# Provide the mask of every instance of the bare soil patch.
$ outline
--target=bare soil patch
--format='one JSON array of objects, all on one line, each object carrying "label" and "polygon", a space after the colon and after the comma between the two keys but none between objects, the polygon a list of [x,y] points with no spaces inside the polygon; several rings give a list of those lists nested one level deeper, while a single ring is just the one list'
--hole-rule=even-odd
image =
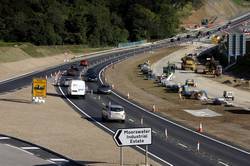
[{"label": "bare soil patch", "polygon": [[[193,100],[180,100],[178,94],[174,93],[167,93],[164,87],[158,87],[154,82],[149,80],[145,80],[143,75],[140,74],[137,65],[146,61],[147,60],[153,61],[158,60],[174,51],[181,48],[167,48],[158,51],[153,54],[143,54],[129,59],[122,62],[123,63],[116,64],[114,69],[108,68],[105,72],[105,76],[110,84],[114,84],[116,90],[126,96],[129,91],[131,99],[143,105],[151,110],[153,104],[155,104],[158,112],[163,115],[171,119],[172,119],[192,128],[198,128],[199,123],[202,121],[205,132],[228,141],[239,145],[246,148],[250,149],[250,126],[249,122],[250,114],[237,114],[231,111],[225,111],[225,108],[223,106],[219,106],[207,105],[203,104],[199,101]],[[207,118],[203,118],[195,117],[183,111],[183,109],[201,109],[203,108],[207,108],[212,110],[224,116],[219,117]]]}]

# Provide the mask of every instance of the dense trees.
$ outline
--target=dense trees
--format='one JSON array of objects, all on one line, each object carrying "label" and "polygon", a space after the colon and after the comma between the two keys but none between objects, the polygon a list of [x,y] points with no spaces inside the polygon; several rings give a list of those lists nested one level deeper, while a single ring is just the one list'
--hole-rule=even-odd
[{"label": "dense trees", "polygon": [[172,36],[178,28],[179,22],[179,16],[178,12],[188,4],[198,1],[196,0],[111,0],[27,0],[0,0],[0,40],[11,41],[18,41],[31,42],[38,45],[73,44],[86,44],[95,46],[106,45],[116,45],[120,42],[133,41],[144,39],[158,39]]}]

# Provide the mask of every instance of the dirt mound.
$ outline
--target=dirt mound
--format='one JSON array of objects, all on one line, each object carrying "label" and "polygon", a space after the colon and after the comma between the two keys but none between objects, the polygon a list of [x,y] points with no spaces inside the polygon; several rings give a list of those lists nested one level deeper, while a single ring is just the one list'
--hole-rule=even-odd
[{"label": "dirt mound", "polygon": [[220,23],[230,19],[244,13],[248,11],[250,11],[250,7],[246,7],[240,6],[236,4],[231,0],[203,0],[202,3],[203,3],[202,7],[197,10],[194,10],[191,15],[187,18],[185,18],[182,22],[187,25],[188,24],[200,24],[202,19],[207,19],[216,18],[214,23]]},{"label": "dirt mound", "polygon": [[30,58],[30,56],[22,50],[20,48],[10,47],[0,47],[0,63],[10,62],[22,60],[27,59],[25,58]]}]

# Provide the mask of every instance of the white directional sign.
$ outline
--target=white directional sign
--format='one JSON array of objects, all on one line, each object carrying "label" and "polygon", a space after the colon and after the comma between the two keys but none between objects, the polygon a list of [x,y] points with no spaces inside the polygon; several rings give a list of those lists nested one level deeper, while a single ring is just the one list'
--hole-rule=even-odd
[{"label": "white directional sign", "polygon": [[120,146],[124,146],[141,145],[148,145],[152,143],[152,139],[151,128],[133,128],[131,129],[118,129],[115,134],[114,137],[114,139],[117,145]]}]

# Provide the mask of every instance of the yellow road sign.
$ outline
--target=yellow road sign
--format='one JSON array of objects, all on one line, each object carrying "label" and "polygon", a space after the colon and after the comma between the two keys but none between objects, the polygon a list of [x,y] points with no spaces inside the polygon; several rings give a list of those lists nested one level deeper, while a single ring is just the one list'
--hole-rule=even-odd
[{"label": "yellow road sign", "polygon": [[40,79],[34,78],[36,79],[33,79],[32,89],[32,93],[33,97],[46,97],[47,89],[47,80],[45,79]]}]

